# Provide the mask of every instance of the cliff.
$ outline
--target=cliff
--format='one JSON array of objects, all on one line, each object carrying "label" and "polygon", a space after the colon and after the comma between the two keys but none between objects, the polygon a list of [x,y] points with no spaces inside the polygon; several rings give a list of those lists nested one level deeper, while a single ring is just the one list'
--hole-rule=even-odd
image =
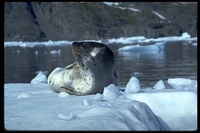
[{"label": "cliff", "polygon": [[188,32],[192,36],[197,36],[197,3],[165,2],[120,2],[116,3],[96,2],[4,2],[4,41],[43,41],[50,40],[54,41],[61,40],[78,40],[99,39],[116,38],[120,37],[143,36],[147,38],[152,38],[170,36],[180,36],[184,32]]}]

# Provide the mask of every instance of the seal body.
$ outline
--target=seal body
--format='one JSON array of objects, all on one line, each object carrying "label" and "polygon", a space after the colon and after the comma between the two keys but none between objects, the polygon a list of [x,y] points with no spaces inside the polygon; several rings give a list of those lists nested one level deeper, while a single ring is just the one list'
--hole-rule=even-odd
[{"label": "seal body", "polygon": [[95,42],[73,42],[72,45],[72,52],[76,60],[76,62],[67,66],[68,67],[62,68],[57,68],[52,71],[48,78],[48,83],[52,90],[56,92],[60,92],[63,91],[67,92],[71,94],[80,95],[85,95],[89,94],[102,93],[104,88],[110,84],[114,84],[117,85],[117,72],[116,74],[114,63],[115,65],[115,58],[113,53],[109,47],[104,44]]}]

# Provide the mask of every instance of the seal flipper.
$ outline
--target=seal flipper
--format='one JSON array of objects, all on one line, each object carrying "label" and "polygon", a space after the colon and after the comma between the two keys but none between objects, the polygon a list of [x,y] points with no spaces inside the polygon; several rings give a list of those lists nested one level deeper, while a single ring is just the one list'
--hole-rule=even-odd
[{"label": "seal flipper", "polygon": [[67,70],[72,69],[78,67],[78,66],[77,62],[73,62],[75,63],[69,65],[64,68]]},{"label": "seal flipper", "polygon": [[66,92],[72,95],[82,95],[82,94],[74,90],[74,89],[70,87],[63,86],[59,88],[60,90],[60,92]]}]

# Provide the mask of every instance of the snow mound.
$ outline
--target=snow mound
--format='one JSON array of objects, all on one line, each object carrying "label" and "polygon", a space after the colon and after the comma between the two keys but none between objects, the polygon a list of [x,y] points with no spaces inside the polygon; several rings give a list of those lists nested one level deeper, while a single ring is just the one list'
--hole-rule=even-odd
[{"label": "snow mound", "polygon": [[127,84],[125,90],[126,93],[131,93],[129,94],[134,93],[135,93],[139,91],[140,89],[140,84],[139,80],[135,77],[131,77],[131,78]]},{"label": "snow mound", "polygon": [[45,83],[47,82],[47,78],[45,74],[41,71],[40,71],[35,78],[34,77],[31,81],[32,84]]},{"label": "snow mound", "polygon": [[68,114],[70,115],[64,115],[66,114],[59,113],[57,117],[60,119],[65,120],[69,120],[67,121],[77,119],[77,117],[72,113]]},{"label": "snow mound", "polygon": [[160,80],[152,87],[156,90],[161,90],[165,89],[165,86],[163,80]]},{"label": "snow mound", "polygon": [[98,101],[102,101],[103,99],[103,95],[99,93],[97,93],[93,99],[93,100]]},{"label": "snow mound", "polygon": [[195,80],[193,80],[185,78],[171,78],[166,81],[175,89],[181,89],[185,90],[196,89],[197,87],[197,81]]},{"label": "snow mound", "polygon": [[85,107],[92,105],[92,100],[90,99],[85,99],[84,98],[83,103]]},{"label": "snow mound", "polygon": [[60,92],[58,95],[58,97],[63,98],[69,97],[70,95],[68,93],[64,92]]},{"label": "snow mound", "polygon": [[31,97],[31,94],[27,93],[21,93],[21,94],[16,97],[19,98],[27,98]]},{"label": "snow mound", "polygon": [[118,88],[119,87],[117,87],[113,84],[111,84],[106,87],[104,87],[103,93],[104,99],[112,99],[118,97],[118,96],[122,94],[121,93]]}]

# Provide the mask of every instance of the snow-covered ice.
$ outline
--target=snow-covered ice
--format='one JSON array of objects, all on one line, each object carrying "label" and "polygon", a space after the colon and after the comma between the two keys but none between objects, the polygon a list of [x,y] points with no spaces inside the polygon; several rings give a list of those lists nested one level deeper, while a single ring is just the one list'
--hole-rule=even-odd
[{"label": "snow-covered ice", "polygon": [[131,84],[131,85],[127,85],[130,93],[125,92],[120,88],[112,84],[104,88],[103,94],[97,93],[97,94],[82,96],[70,95],[64,92],[58,93],[53,92],[46,83],[34,84],[29,83],[29,84],[20,83],[16,84],[4,84],[4,120],[5,129],[10,130],[144,130],[156,130],[160,131],[169,130],[197,130],[197,89],[190,83],[189,79],[168,79],[177,85],[182,85],[182,82],[186,83],[190,88],[189,90],[184,88],[174,89],[163,88],[162,82],[158,81],[157,85],[150,92],[148,88],[141,89],[144,91],[136,91],[131,93],[134,88],[134,85],[132,89],[132,84],[139,83],[139,79],[132,77],[127,84]]}]

